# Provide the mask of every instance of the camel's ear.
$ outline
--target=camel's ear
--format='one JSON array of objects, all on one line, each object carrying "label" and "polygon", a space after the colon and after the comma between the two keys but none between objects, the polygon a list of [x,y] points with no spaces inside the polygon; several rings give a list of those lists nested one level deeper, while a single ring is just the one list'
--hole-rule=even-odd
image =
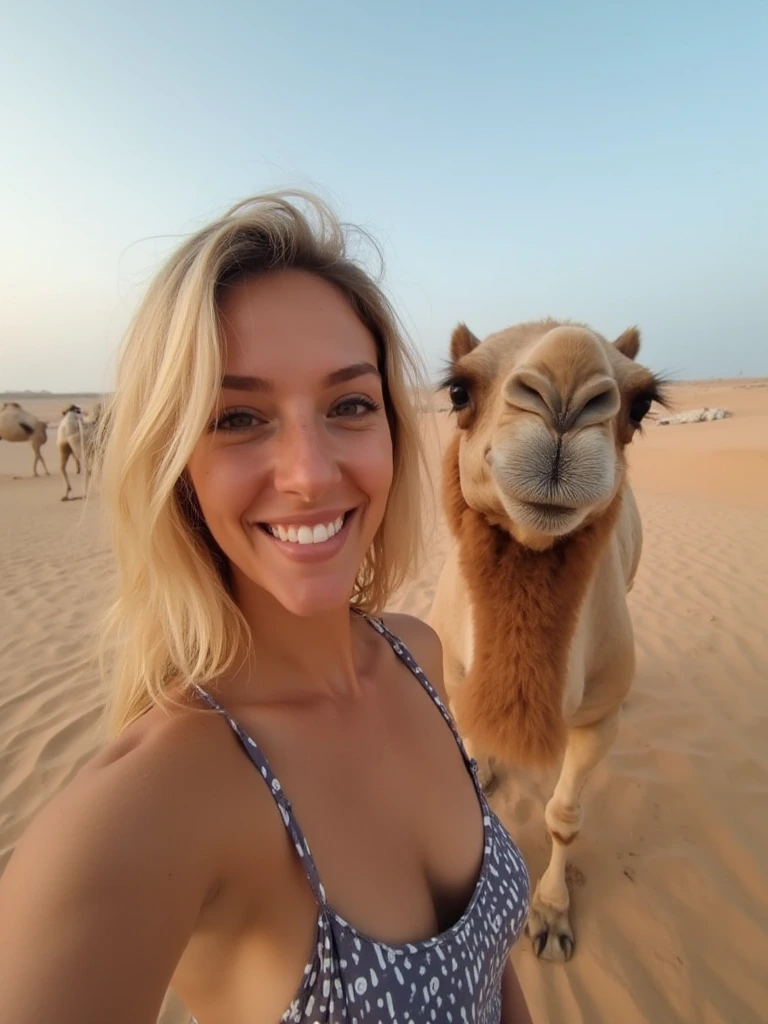
[{"label": "camel's ear", "polygon": [[625,330],[613,343],[617,350],[628,358],[634,360],[639,352],[641,341],[640,333],[637,327],[632,327]]},{"label": "camel's ear", "polygon": [[454,330],[451,337],[450,346],[450,350],[451,358],[454,363],[458,362],[462,357],[468,354],[481,343],[479,340],[469,329],[464,323],[460,323]]}]

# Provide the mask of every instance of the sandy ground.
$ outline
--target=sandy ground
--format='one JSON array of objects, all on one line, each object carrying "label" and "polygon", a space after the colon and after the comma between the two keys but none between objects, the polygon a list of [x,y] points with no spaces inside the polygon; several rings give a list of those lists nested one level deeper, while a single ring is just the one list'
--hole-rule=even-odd
[{"label": "sandy ground", "polygon": [[[578,950],[566,967],[538,963],[523,940],[514,955],[536,1024],[661,1024],[680,1021],[708,1024],[756,1024],[768,1019],[768,555],[768,381],[725,381],[675,386],[672,393],[678,411],[708,405],[732,410],[732,420],[668,427],[650,426],[631,451],[631,475],[646,526],[645,553],[631,602],[638,647],[638,673],[615,748],[591,779],[585,796],[586,822],[570,860]],[[109,588],[110,561],[97,501],[62,503],[59,477],[30,479],[32,456],[27,444],[1,444],[0,462],[0,871],[31,815],[76,772],[97,746],[102,693],[92,655],[92,631]],[[522,848],[535,880],[548,857],[542,815],[547,780],[528,778],[510,783],[496,799],[496,807]],[[418,579],[397,595],[392,607],[423,616],[429,609],[447,538],[439,520],[428,560]],[[431,461],[438,477],[440,448],[453,427],[440,412],[429,428]],[[36,415],[55,421],[65,403],[60,398],[24,403]],[[56,473],[55,430],[43,451],[52,473]],[[163,1024],[186,1019],[171,1000],[163,1013]]]}]

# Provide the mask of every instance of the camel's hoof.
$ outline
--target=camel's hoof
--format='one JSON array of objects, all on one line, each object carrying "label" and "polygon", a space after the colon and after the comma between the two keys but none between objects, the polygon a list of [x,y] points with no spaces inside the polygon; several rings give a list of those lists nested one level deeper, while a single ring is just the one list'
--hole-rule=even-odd
[{"label": "camel's hoof", "polygon": [[575,943],[569,921],[568,910],[560,911],[542,902],[538,896],[534,896],[526,928],[526,932],[531,940],[533,950],[537,958],[553,962],[567,962],[573,955]]}]

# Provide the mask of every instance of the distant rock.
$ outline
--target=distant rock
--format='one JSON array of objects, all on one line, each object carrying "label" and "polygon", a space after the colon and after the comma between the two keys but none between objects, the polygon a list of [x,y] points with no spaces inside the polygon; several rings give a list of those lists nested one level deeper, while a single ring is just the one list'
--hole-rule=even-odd
[{"label": "distant rock", "polygon": [[724,409],[706,407],[663,417],[658,419],[658,425],[670,425],[703,422],[724,419],[732,416],[731,412]]}]

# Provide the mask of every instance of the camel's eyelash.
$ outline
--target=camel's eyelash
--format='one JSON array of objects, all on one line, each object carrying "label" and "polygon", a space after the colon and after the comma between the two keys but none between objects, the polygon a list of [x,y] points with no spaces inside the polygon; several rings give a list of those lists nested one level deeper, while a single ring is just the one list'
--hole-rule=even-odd
[{"label": "camel's eyelash", "polygon": [[[667,378],[656,376],[650,386],[638,391],[632,396],[629,408],[631,409],[633,404],[639,401],[647,401],[649,405],[658,404],[663,408],[668,409],[670,405],[667,389],[668,383]],[[646,419],[644,418],[638,421],[632,421],[635,428],[642,436],[645,433]]]},{"label": "camel's eyelash", "polygon": [[639,393],[636,397],[646,398],[652,402],[659,405],[663,408],[668,409],[671,401],[668,389],[671,382],[665,377],[658,376],[654,378],[652,385]]},{"label": "camel's eyelash", "polygon": [[457,373],[451,368],[440,378],[436,386],[437,391],[447,390],[452,386],[457,385],[465,388],[469,390],[472,385],[469,379],[464,375]]},{"label": "camel's eyelash", "polygon": [[672,382],[670,378],[657,375],[654,380],[653,387],[649,389],[648,396],[655,403],[666,409],[670,409],[671,398],[669,394],[669,388]]},{"label": "camel's eyelash", "polygon": [[[472,396],[475,390],[475,382],[469,376],[449,370],[438,383],[436,391],[449,391],[453,387],[459,387],[465,390],[468,395]],[[452,409],[453,412],[457,411]]]}]

